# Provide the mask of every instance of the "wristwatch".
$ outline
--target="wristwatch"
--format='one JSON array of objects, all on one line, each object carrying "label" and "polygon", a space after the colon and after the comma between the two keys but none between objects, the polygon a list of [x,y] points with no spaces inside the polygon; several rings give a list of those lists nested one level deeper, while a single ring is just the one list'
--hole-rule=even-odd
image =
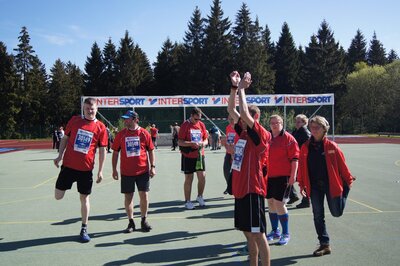
[{"label": "wristwatch", "polygon": [[156,166],[155,165],[151,165],[151,168],[156,168]]}]

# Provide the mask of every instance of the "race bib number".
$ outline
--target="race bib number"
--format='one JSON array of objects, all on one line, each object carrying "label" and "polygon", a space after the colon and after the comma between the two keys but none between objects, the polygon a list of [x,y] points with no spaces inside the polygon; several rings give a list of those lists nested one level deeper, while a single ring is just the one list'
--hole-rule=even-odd
[{"label": "race bib number", "polygon": [[234,170],[241,171],[241,165],[242,165],[245,148],[247,141],[243,139],[239,139],[234,148],[234,156],[232,164],[232,169]]},{"label": "race bib number", "polygon": [[201,130],[196,129],[192,129],[190,130],[191,142],[196,143],[202,142],[201,141]]},{"label": "race bib number", "polygon": [[226,140],[227,144],[232,145],[234,144],[235,133],[228,133],[227,138]]},{"label": "race bib number", "polygon": [[74,150],[81,153],[88,154],[89,149],[93,138],[93,132],[88,131],[80,129],[78,129],[74,144]]},{"label": "race bib number", "polygon": [[137,136],[133,137],[126,137],[125,140],[126,151],[127,157],[140,156],[140,138]]}]

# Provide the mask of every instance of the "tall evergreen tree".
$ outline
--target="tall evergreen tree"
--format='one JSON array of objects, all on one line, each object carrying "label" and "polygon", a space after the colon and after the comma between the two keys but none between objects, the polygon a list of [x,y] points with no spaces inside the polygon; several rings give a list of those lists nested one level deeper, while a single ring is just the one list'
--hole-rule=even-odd
[{"label": "tall evergreen tree", "polygon": [[367,60],[368,64],[372,66],[373,65],[384,65],[387,63],[386,60],[386,53],[385,49],[382,44],[377,38],[376,34],[374,31],[373,37],[370,43],[370,47],[368,51]]},{"label": "tall evergreen tree", "polygon": [[176,84],[176,93],[181,94],[194,94],[200,88],[204,88],[207,83],[205,77],[203,74],[207,66],[204,62],[203,48],[204,38],[204,19],[197,5],[188,24],[188,29],[185,33],[181,60],[177,58],[179,62],[179,67],[181,75],[180,78],[182,84]]},{"label": "tall evergreen tree", "polygon": [[135,69],[134,60],[134,51],[135,47],[132,39],[129,34],[126,30],[124,38],[122,38],[120,42],[120,46],[117,53],[117,65],[119,73],[118,78],[118,86],[116,89],[116,95],[134,95],[136,91],[137,81],[137,77],[138,73]]},{"label": "tall evergreen tree", "polygon": [[154,64],[154,75],[156,83],[156,89],[155,93],[157,93],[160,95],[173,95],[182,93],[186,93],[183,91],[177,91],[176,87],[179,83],[179,64],[177,51],[178,45],[171,42],[169,38],[163,43],[162,49],[157,56],[157,60]]},{"label": "tall evergreen tree", "polygon": [[202,94],[226,94],[226,89],[229,85],[229,74],[232,69],[233,62],[232,61],[231,35],[229,31],[231,24],[227,18],[223,18],[223,11],[221,7],[221,0],[213,0],[213,4],[211,8],[211,14],[207,17],[206,21],[204,47],[204,63],[207,67],[204,72],[208,82],[204,88],[199,88],[199,92]]},{"label": "tall evergreen tree", "polygon": [[18,38],[19,42],[18,47],[13,50],[16,52],[15,59],[15,64],[17,71],[17,73],[20,79],[20,89],[23,91],[28,81],[27,77],[27,73],[32,67],[32,62],[35,56],[34,54],[35,52],[30,44],[30,37],[26,27],[24,26],[22,29]]},{"label": "tall evergreen tree", "polygon": [[80,69],[80,68],[68,61],[65,67],[65,72],[67,77],[68,91],[68,95],[67,106],[65,106],[68,114],[75,115],[80,114],[81,110],[81,99],[82,93],[85,88],[84,75]]},{"label": "tall evergreen tree", "polygon": [[360,30],[359,28],[354,38],[352,40],[349,48],[347,52],[347,59],[348,67],[350,72],[354,71],[354,65],[359,62],[366,62],[367,60],[366,56],[367,52],[367,51],[366,47],[367,43],[364,36]]},{"label": "tall evergreen tree", "polygon": [[102,80],[104,88],[105,94],[111,96],[117,94],[115,93],[117,86],[117,78],[118,74],[117,63],[117,54],[115,45],[112,42],[110,37],[103,50],[103,60],[104,70],[102,76]]},{"label": "tall evergreen tree", "polygon": [[137,45],[136,44],[134,51],[134,56],[135,68],[137,68],[137,79],[136,94],[143,95],[149,95],[152,90],[154,83],[153,71],[147,56],[141,48]]},{"label": "tall evergreen tree", "polygon": [[274,65],[274,57],[276,52],[276,48],[274,43],[271,39],[271,33],[269,29],[268,25],[266,25],[264,30],[262,34],[264,36],[262,36],[265,48],[267,52],[268,56],[268,63],[272,68]]},{"label": "tall evergreen tree", "polygon": [[391,49],[388,54],[387,61],[389,64],[396,60],[400,59],[399,58],[396,52],[392,49]]},{"label": "tall evergreen tree", "polygon": [[18,102],[19,98],[17,92],[16,80],[16,76],[15,69],[13,63],[13,57],[7,53],[7,49],[4,43],[0,42],[0,107],[0,138],[6,138],[17,137],[16,132],[16,128],[17,122],[16,117],[20,110],[20,106]]},{"label": "tall evergreen tree", "polygon": [[87,59],[85,65],[85,81],[86,85],[85,87],[84,94],[89,96],[102,96],[106,95],[104,84],[102,79],[102,75],[104,70],[104,65],[101,51],[96,41],[92,46],[91,51],[91,55]]},{"label": "tall evergreen tree", "polygon": [[285,22],[282,27],[282,32],[277,44],[275,58],[275,63],[274,68],[276,72],[275,91],[277,93],[293,93],[297,92],[297,81],[299,70],[299,65],[298,52],[295,46],[292,35],[290,32],[288,24]]}]

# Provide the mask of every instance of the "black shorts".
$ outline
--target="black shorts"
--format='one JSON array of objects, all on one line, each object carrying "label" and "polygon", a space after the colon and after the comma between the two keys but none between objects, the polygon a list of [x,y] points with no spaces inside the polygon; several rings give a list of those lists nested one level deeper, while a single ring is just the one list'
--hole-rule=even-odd
[{"label": "black shorts", "polygon": [[284,198],[285,191],[288,185],[289,176],[282,176],[278,177],[274,177],[272,178],[270,177],[268,178],[267,195],[267,199],[273,198],[274,199],[279,201],[283,201],[283,196]]},{"label": "black shorts", "polygon": [[238,230],[247,232],[258,233],[265,233],[267,228],[266,228],[265,205],[265,200],[264,196],[253,193],[248,194],[243,198],[239,199],[235,199],[234,221],[234,225]]},{"label": "black shorts", "polygon": [[181,158],[181,171],[183,171],[185,175],[186,174],[191,174],[198,171],[205,171],[205,156],[202,156],[201,161],[202,159],[202,165],[203,167],[201,169],[197,170],[196,169],[197,158],[189,158],[182,155]]},{"label": "black shorts", "polygon": [[135,191],[135,183],[139,191],[149,192],[150,181],[150,177],[148,172],[145,173],[140,175],[134,176],[127,176],[121,175],[121,193],[134,193]]},{"label": "black shorts", "polygon": [[67,167],[61,166],[61,170],[58,177],[56,184],[56,188],[63,191],[71,189],[73,183],[77,181],[77,189],[80,194],[89,195],[91,194],[92,185],[93,185],[92,171],[81,171],[72,169]]}]

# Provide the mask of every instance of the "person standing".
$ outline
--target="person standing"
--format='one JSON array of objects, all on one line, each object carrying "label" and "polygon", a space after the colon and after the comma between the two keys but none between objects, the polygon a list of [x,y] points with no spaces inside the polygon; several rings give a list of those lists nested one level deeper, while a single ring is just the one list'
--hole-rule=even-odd
[{"label": "person standing", "polygon": [[183,171],[185,176],[184,188],[185,206],[186,209],[191,210],[195,208],[195,207],[191,201],[191,193],[194,173],[195,171],[198,179],[197,189],[198,187],[198,194],[196,199],[200,207],[204,207],[205,203],[203,195],[206,181],[205,176],[205,165],[204,146],[206,146],[208,142],[208,137],[204,123],[200,121],[201,119],[201,110],[197,108],[192,109],[190,118],[183,123],[180,128],[178,138],[178,145],[180,146],[181,154],[181,171]]},{"label": "person standing", "polygon": [[100,183],[104,177],[102,173],[106,155],[107,137],[106,129],[104,124],[96,119],[97,109],[96,99],[92,98],[85,98],[83,108],[84,116],[75,116],[70,119],[66,127],[65,134],[61,141],[58,156],[53,162],[58,169],[61,159],[63,162],[61,168],[55,187],[55,200],[61,200],[64,196],[66,190],[71,189],[73,183],[77,181],[77,188],[80,195],[82,223],[82,227],[80,233],[80,238],[81,242],[89,242],[90,238],[87,232],[87,227],[89,215],[90,207],[89,195],[91,194],[93,179],[92,180],[96,149],[99,147],[99,165],[96,183]]},{"label": "person standing", "polygon": [[62,139],[63,138],[65,133],[62,126],[60,126],[57,131],[56,133],[57,135],[57,140],[56,145],[57,151],[59,151],[60,143]]},{"label": "person standing", "polygon": [[234,150],[234,146],[237,141],[238,141],[239,137],[234,128],[235,123],[234,120],[231,115],[228,116],[228,120],[229,124],[226,127],[225,131],[226,137],[225,141],[223,143],[224,146],[226,151],[224,159],[223,167],[223,171],[227,186],[226,191],[225,189],[224,194],[228,194],[228,185],[229,180],[231,177],[231,167],[233,158]]},{"label": "person standing", "polygon": [[323,116],[314,116],[309,122],[312,137],[302,145],[300,153],[300,163],[298,180],[302,195],[310,197],[314,220],[314,224],[320,245],[313,253],[314,256],[321,256],[331,254],[330,239],[326,229],[324,207],[324,198],[326,197],[331,214],[335,217],[340,217],[343,213],[349,191],[355,178],[350,172],[346,163],[343,153],[336,143],[327,138],[327,133],[330,127],[328,122]]},{"label": "person standing", "polygon": [[111,153],[111,146],[113,142],[113,134],[110,129],[108,125],[106,125],[106,127],[108,139],[107,152],[110,153]]},{"label": "person standing", "polygon": [[121,175],[121,191],[125,196],[124,205],[129,221],[128,226],[125,230],[126,233],[130,233],[136,230],[135,224],[133,219],[134,209],[133,198],[135,190],[135,183],[139,192],[141,217],[141,230],[148,233],[152,228],[147,221],[148,207],[149,204],[148,195],[150,183],[150,178],[155,177],[155,164],[154,145],[147,130],[142,128],[138,125],[139,121],[139,117],[137,113],[131,110],[121,117],[124,119],[125,128],[116,135],[113,145],[112,167],[113,171],[112,175],[115,180],[119,180],[119,175],[117,168],[119,153],[121,153],[120,171]]},{"label": "person standing", "polygon": [[[267,178],[265,166],[265,155],[268,154],[268,143],[271,138],[271,134],[259,124],[260,112],[259,108],[253,105],[248,106],[246,101],[245,90],[251,85],[251,75],[247,72],[242,79],[237,71],[233,71],[230,75],[232,84],[228,104],[228,111],[235,123],[235,131],[240,136],[234,147],[234,155],[232,165],[232,191],[235,198],[234,220],[235,228],[243,232],[247,240],[250,258],[250,265],[257,265],[259,257],[263,265],[270,265],[269,246],[266,237],[265,198],[267,191]],[[239,96],[239,114],[235,105],[237,92]]]},{"label": "person standing", "polygon": [[[269,241],[276,239],[279,239],[278,245],[287,245],[290,239],[289,226],[289,214],[286,205],[286,198],[288,198],[293,185],[296,179],[298,165],[299,149],[297,142],[293,136],[283,129],[283,120],[281,116],[277,115],[272,115],[269,120],[272,135],[272,139],[270,143],[269,163],[268,186],[267,200],[272,231],[266,236]],[[278,229],[279,222],[281,223],[282,232]]]},{"label": "person standing", "polygon": [[155,124],[152,124],[150,130],[151,138],[154,145],[157,150],[157,146],[158,130],[159,132],[158,128],[156,128]]},{"label": "person standing", "polygon": [[[311,134],[307,127],[308,123],[308,118],[304,114],[300,114],[295,117],[295,128],[296,128],[292,133],[292,134],[296,140],[300,148],[306,141],[310,139],[311,135]],[[308,197],[303,196],[300,204],[296,205],[296,208],[306,208],[310,207],[310,201]],[[293,191],[295,191],[294,189],[293,187]]]},{"label": "person standing", "polygon": [[172,127],[172,151],[175,151],[177,146],[178,146],[178,136],[180,128],[181,127],[179,127],[177,122],[176,121]]}]

